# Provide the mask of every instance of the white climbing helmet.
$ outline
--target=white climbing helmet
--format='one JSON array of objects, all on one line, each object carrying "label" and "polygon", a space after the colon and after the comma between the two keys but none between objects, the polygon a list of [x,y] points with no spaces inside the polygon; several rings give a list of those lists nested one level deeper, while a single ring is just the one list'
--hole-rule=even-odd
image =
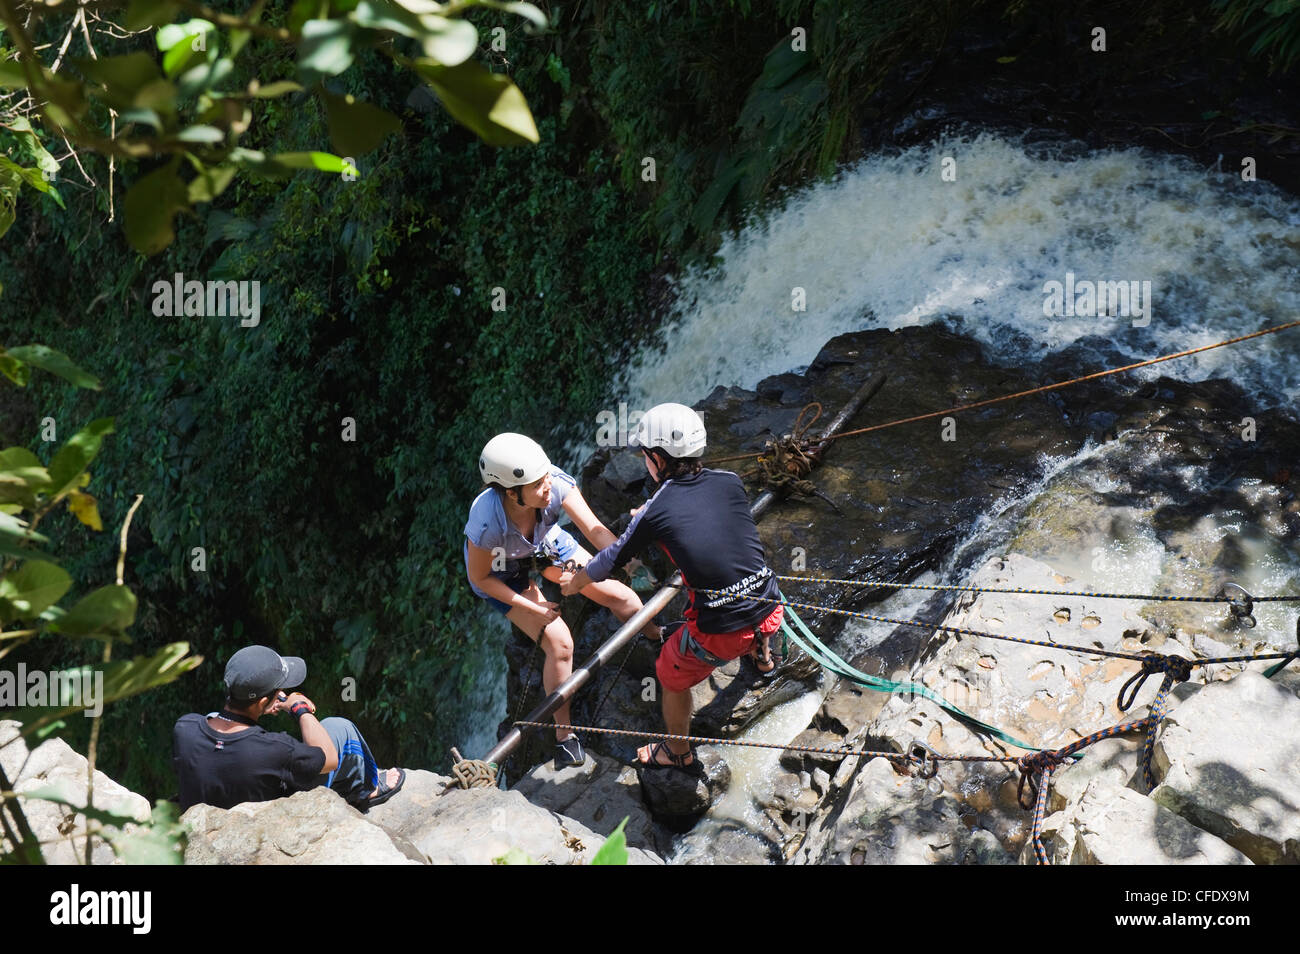
[{"label": "white climbing helmet", "polygon": [[508,432],[496,435],[484,446],[478,462],[480,474],[485,483],[495,483],[506,488],[520,487],[536,481],[549,471],[550,461],[540,445],[525,435]]},{"label": "white climbing helmet", "polygon": [[673,458],[693,458],[702,456],[706,445],[706,431],[702,419],[692,408],[678,403],[663,403],[648,410],[640,420],[636,432],[628,440],[629,447],[660,448]]}]

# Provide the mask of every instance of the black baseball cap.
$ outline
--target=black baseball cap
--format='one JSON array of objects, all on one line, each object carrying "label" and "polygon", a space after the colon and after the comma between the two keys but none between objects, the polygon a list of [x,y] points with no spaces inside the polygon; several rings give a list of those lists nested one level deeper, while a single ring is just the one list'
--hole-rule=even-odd
[{"label": "black baseball cap", "polygon": [[268,695],[276,689],[299,686],[305,681],[307,672],[305,661],[298,657],[282,657],[271,648],[255,645],[246,647],[236,652],[227,663],[224,676],[229,698],[239,702],[251,701]]}]

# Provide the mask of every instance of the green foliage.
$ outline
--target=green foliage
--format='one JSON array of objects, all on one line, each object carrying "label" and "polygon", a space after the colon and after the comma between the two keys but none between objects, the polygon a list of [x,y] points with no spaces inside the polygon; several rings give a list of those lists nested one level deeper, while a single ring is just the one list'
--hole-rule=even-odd
[{"label": "green foliage", "polygon": [[624,829],[630,817],[625,817],[607,838],[590,862],[591,865],[628,865],[628,854]]},{"label": "green foliage", "polygon": [[130,834],[120,830],[103,832],[104,836],[119,858],[126,864],[167,865],[179,865],[183,863],[187,834],[185,826],[180,823],[178,805],[161,799],[153,808],[149,824],[137,826]]},{"label": "green foliage", "polygon": [[1212,7],[1220,13],[1218,28],[1234,34],[1244,42],[1250,42],[1249,55],[1267,57],[1272,71],[1289,72],[1300,59],[1300,0],[1213,0]]},{"label": "green foliage", "polygon": [[529,855],[517,847],[512,847],[503,855],[497,857],[492,860],[492,864],[497,865],[517,865],[528,866],[537,865],[536,861],[532,859]]},{"label": "green foliage", "polygon": [[[134,623],[137,605],[135,594],[121,582],[92,591],[66,610],[56,605],[72,587],[72,576],[31,545],[49,541],[34,528],[64,500],[81,523],[95,525],[100,522],[93,498],[79,490],[91,480],[88,469],[100,452],[104,438],[114,432],[114,420],[101,417],[66,441],[46,467],[33,452],[18,446],[0,451],[0,551],[6,558],[0,565],[0,659],[45,633],[109,642],[126,639],[124,631]],[[18,707],[6,713],[22,725],[17,738],[43,739],[66,726],[62,718],[90,710],[97,717],[106,703],[133,696],[172,681],[199,664],[202,659],[188,656],[188,644],[176,642],[149,657],[58,672],[45,705]],[[92,808],[78,809],[89,821],[118,826],[107,838],[125,859],[160,864],[176,858],[175,816],[164,806],[156,824],[127,837],[119,828],[128,818]],[[0,350],[7,378],[22,387],[30,381],[30,367],[45,370],[80,387],[98,389],[101,383],[60,352],[40,344]],[[0,798],[5,833],[15,833],[8,858],[33,863],[41,861],[39,845],[15,796]],[[35,791],[23,797],[69,804],[58,792]],[[12,791],[13,785],[0,770],[0,789]],[[74,687],[93,687],[89,693],[74,692]]]},{"label": "green foliage", "polygon": [[[328,0],[293,4],[285,27],[264,24],[262,1],[241,15],[225,14],[168,23],[179,7],[170,3],[134,2],[116,25],[131,31],[157,27],[152,50],[140,50],[137,36],[105,33],[100,44],[127,50],[106,55],[92,48],[82,8],[34,6],[21,20],[8,5],[0,7],[0,24],[15,46],[16,58],[0,47],[0,86],[30,92],[46,130],[87,149],[125,160],[169,157],[167,163],[140,176],[126,193],[124,226],[131,245],[144,255],[157,255],[175,239],[175,216],[216,199],[230,184],[237,168],[272,177],[289,168],[314,168],[324,172],[343,172],[341,158],[316,151],[268,156],[239,144],[254,122],[252,104],[310,88],[330,113],[333,142],[353,155],[373,151],[385,136],[402,130],[396,115],[374,106],[332,93],[324,84],[348,70],[364,50],[374,49],[426,77],[453,116],[496,145],[536,143],[537,132],[526,102],[513,82],[470,60],[478,45],[478,29],[459,15],[479,4],[545,26],[545,16],[529,4],[462,0],[449,6],[415,0]],[[48,162],[26,168],[0,154],[0,236],[13,224],[19,189],[24,183],[63,202],[47,181]],[[251,38],[296,51],[295,80],[237,79],[241,65],[253,56]],[[44,31],[72,35],[80,22],[87,41],[86,55],[65,58],[67,39],[58,53],[41,58],[35,39]],[[27,115],[0,106],[0,127],[34,136]],[[402,53],[405,46],[424,55],[414,62]]]}]

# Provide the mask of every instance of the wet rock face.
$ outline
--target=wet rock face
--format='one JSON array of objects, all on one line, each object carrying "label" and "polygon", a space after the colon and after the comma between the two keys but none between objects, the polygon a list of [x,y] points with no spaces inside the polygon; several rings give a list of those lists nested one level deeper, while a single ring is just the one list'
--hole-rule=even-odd
[{"label": "wet rock face", "polygon": [[871,759],[856,776],[836,824],[811,832],[799,855],[800,864],[1008,864],[1014,861],[989,832],[963,824],[957,802],[943,791],[943,783],[900,774],[887,759]]},{"label": "wet rock face", "polygon": [[[901,576],[927,565],[985,507],[1030,473],[1035,455],[1073,452],[1086,436],[1082,428],[1064,427],[1059,409],[1045,401],[1026,401],[994,408],[955,422],[957,440],[943,441],[943,425],[938,419],[908,426],[907,432],[847,438],[832,445],[816,475],[816,485],[842,509],[837,515],[824,500],[793,498],[768,513],[759,525],[771,566],[780,573],[866,574],[883,570]],[[795,386],[791,374],[767,379],[754,391],[718,388],[698,406],[710,431],[706,460],[760,451],[766,441],[790,431],[807,402],[819,401],[824,411],[807,433],[818,433],[861,384],[880,369],[890,380],[848,427],[863,426],[1024,387],[1027,377],[1019,370],[992,367],[977,344],[938,329],[856,332],[831,339]],[[598,451],[582,470],[583,492],[599,514],[621,514],[642,501],[622,491],[622,465],[615,460],[632,452],[616,448]],[[753,461],[730,461],[717,465],[743,474]],[[943,525],[925,515],[945,513]],[[981,449],[977,458],[967,452],[973,443]]]}]

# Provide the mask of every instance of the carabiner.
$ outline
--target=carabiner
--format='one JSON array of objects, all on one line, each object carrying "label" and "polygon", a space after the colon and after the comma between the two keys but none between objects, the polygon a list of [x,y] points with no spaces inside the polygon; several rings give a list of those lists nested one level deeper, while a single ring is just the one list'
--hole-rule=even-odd
[{"label": "carabiner", "polygon": [[916,777],[927,779],[936,777],[938,769],[938,754],[927,744],[919,740],[913,740],[910,744],[908,750],[908,760],[917,760],[921,764]]},{"label": "carabiner", "polygon": [[[1224,584],[1216,595],[1218,599],[1227,601],[1232,615],[1240,624],[1247,628],[1252,628],[1257,624],[1253,614],[1253,597],[1245,588],[1235,583],[1229,582]],[[1229,589],[1239,591],[1239,596],[1229,592]]]}]

